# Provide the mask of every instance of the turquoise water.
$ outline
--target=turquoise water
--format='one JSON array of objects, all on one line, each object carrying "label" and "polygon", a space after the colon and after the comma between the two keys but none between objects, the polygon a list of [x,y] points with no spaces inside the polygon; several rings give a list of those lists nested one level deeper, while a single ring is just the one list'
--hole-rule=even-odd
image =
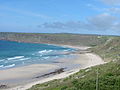
[{"label": "turquoise water", "polygon": [[66,52],[70,52],[74,51],[74,49],[68,48],[57,46],[46,44],[40,44],[26,43],[16,42],[10,41],[6,41],[0,40],[0,69],[6,69],[24,65],[36,64],[43,63],[51,63],[55,60],[62,57],[66,57],[70,56],[68,55],[63,54]]}]

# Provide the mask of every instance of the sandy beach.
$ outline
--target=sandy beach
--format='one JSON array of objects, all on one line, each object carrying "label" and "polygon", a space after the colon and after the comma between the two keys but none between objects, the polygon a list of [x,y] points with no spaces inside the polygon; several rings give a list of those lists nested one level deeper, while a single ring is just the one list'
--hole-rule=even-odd
[{"label": "sandy beach", "polygon": [[[31,87],[36,84],[41,83],[43,83],[51,80],[63,78],[68,77],[68,76],[77,72],[81,69],[84,69],[93,66],[106,63],[99,57],[99,56],[92,53],[79,53],[79,50],[83,50],[83,51],[87,49],[89,47],[81,47],[69,46],[69,47],[78,49],[77,53],[72,53],[73,57],[74,58],[68,57],[70,58],[64,58],[60,59],[55,62],[51,64],[35,64],[27,66],[20,67],[4,70],[0,70],[0,84],[4,86],[5,88],[2,89],[9,90],[25,90]],[[68,46],[69,45],[65,46],[68,47]]]}]

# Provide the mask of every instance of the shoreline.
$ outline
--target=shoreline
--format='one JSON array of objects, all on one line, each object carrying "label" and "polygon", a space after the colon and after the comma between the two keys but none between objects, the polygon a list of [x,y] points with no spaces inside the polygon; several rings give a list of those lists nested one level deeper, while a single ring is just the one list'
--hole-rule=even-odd
[{"label": "shoreline", "polygon": [[[45,74],[49,72],[50,74],[50,70],[52,73],[52,69],[54,72],[54,70],[62,68],[65,68],[65,66],[71,66],[68,64],[73,64],[77,65],[78,63],[78,67],[73,67],[68,70],[65,71],[59,74],[52,75],[47,77],[44,77],[41,79],[36,80],[36,79],[32,81],[22,84],[17,85],[9,88],[8,89],[6,88],[5,90],[25,90],[33,86],[34,85],[39,84],[40,82],[40,84],[51,80],[64,78],[69,76],[75,73],[79,72],[80,69],[83,69],[88,68],[92,66],[103,64],[105,63],[98,55],[91,53],[84,53],[82,54],[78,53],[74,53],[76,54],[72,54],[77,58],[71,58],[73,59],[64,58],[59,60],[55,60],[59,63],[54,63],[51,65],[52,64],[35,64],[37,65],[33,64],[33,65],[16,68],[14,69],[15,68],[8,70],[4,75],[4,73],[0,71],[3,75],[4,76],[6,74],[12,71],[9,70],[14,70],[15,73],[16,70],[18,74],[22,73],[22,74],[23,76],[21,78],[26,80],[27,79],[31,79],[31,77],[39,76]],[[72,46],[70,46],[72,45],[60,45],[58,46],[73,48],[78,49],[78,51],[83,50],[83,51],[88,49],[89,47]],[[17,79],[18,78],[20,79],[19,74],[18,76],[14,73],[13,76],[14,78],[15,76],[15,74]],[[32,76],[27,76],[26,73],[32,74],[30,75]],[[64,62],[61,64],[62,66],[58,65],[61,63],[58,62]],[[43,65],[43,68],[39,68],[42,66],[40,65]],[[52,45],[57,45],[55,44],[49,44]],[[2,76],[2,78],[3,80],[4,78]],[[64,63],[65,65],[62,65]],[[23,72],[25,73],[23,74],[22,71]],[[45,68],[46,66],[46,70]],[[41,71],[41,75],[40,73]],[[1,75],[0,77],[1,78]]]}]

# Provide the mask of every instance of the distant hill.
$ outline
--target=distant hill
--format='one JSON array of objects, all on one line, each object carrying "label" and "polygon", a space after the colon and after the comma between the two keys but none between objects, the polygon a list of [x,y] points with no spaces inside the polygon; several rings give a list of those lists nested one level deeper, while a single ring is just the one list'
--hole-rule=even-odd
[{"label": "distant hill", "polygon": [[[87,46],[97,46],[95,45],[100,44],[106,41],[107,39],[106,37],[98,35],[88,35],[72,34],[68,34],[64,33],[58,34],[47,34],[39,33],[41,34],[37,33],[12,33],[0,32],[0,40],[8,40],[22,42],[37,43],[42,43],[57,44],[61,44],[72,45]],[[102,38],[104,39],[101,39]]]}]

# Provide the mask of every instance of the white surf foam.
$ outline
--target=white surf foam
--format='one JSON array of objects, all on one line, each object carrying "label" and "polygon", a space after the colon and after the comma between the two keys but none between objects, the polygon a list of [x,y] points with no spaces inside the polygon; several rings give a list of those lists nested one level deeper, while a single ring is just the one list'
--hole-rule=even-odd
[{"label": "white surf foam", "polygon": [[7,66],[1,65],[0,64],[0,68],[10,68],[15,66],[15,64],[11,64],[9,65],[5,65]]},{"label": "white surf foam", "polygon": [[6,59],[1,59],[0,62],[5,60]]},{"label": "white surf foam", "polygon": [[24,59],[20,59],[17,61],[22,61],[30,59],[31,58],[22,58]]},{"label": "white surf foam", "polygon": [[0,68],[4,67],[4,65],[0,65]]},{"label": "white surf foam", "polygon": [[24,58],[24,56],[14,56],[16,57],[7,58],[7,60],[12,60],[17,59]]},{"label": "white surf foam", "polygon": [[45,59],[51,58],[49,56],[47,57],[42,57]]},{"label": "white surf foam", "polygon": [[54,50],[44,50],[37,52],[41,54],[45,53],[49,53],[53,51]]},{"label": "white surf foam", "polygon": [[10,65],[4,66],[4,68],[8,68],[16,66],[14,65],[16,64],[12,64]]}]

